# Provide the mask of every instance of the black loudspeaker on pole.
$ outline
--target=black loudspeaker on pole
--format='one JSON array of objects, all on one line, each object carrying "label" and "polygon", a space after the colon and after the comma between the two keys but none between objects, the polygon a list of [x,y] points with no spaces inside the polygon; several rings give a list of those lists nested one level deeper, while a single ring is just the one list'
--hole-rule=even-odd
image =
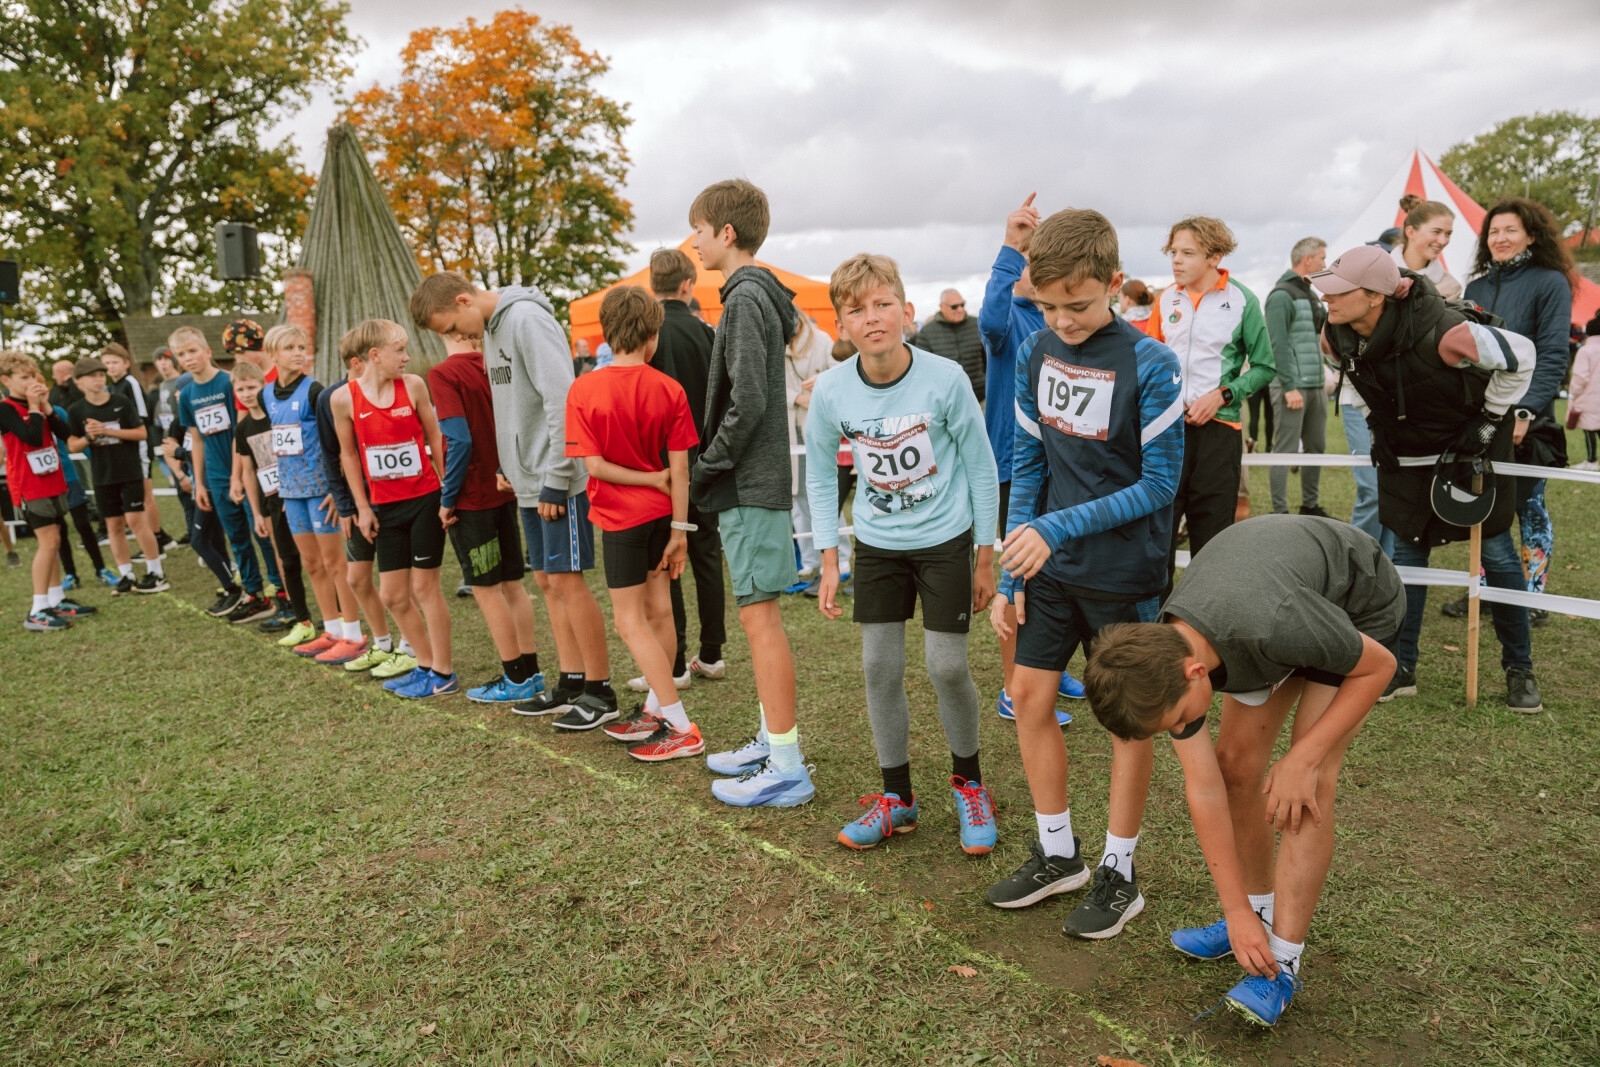
[{"label": "black loudspeaker on pole", "polygon": [[218,278],[228,281],[243,281],[257,278],[261,274],[257,240],[257,230],[252,224],[223,222],[217,224],[215,231]]}]

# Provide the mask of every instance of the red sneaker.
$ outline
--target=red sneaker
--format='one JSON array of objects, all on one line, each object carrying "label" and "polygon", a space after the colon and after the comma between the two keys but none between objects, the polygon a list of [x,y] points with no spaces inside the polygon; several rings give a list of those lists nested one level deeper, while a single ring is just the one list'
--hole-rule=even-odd
[{"label": "red sneaker", "polygon": [[351,661],[361,656],[365,652],[367,645],[365,638],[360,640],[346,639],[337,640],[330,648],[315,656],[315,662],[326,665],[340,665]]},{"label": "red sneaker", "polygon": [[648,739],[667,724],[654,714],[643,711],[642,704],[637,712],[627,720],[612,722],[602,727],[603,732],[613,740],[626,743],[640,742]]},{"label": "red sneaker", "polygon": [[315,657],[331,648],[341,640],[327,633],[323,632],[311,641],[295,646],[292,651],[297,655],[305,657]]},{"label": "red sneaker", "polygon": [[640,761],[655,762],[696,756],[704,752],[704,743],[697,725],[692,724],[687,732],[676,732],[664,723],[647,741],[631,746],[627,752]]}]

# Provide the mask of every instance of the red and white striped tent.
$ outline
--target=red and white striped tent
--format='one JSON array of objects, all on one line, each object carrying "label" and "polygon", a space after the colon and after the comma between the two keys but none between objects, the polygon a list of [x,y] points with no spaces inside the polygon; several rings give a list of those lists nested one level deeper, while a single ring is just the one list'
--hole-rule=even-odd
[{"label": "red and white striped tent", "polygon": [[[1463,283],[1469,280],[1476,251],[1476,236],[1482,225],[1486,211],[1444,174],[1432,159],[1418,149],[1412,153],[1383,185],[1370,203],[1329,247],[1329,261],[1348,249],[1375,241],[1383,231],[1401,225],[1404,215],[1398,205],[1401,197],[1409,193],[1446,204],[1455,211],[1457,220],[1451,239],[1441,256],[1446,269]],[[1572,321],[1581,324],[1593,317],[1600,306],[1600,286],[1582,278],[1574,301]]]}]

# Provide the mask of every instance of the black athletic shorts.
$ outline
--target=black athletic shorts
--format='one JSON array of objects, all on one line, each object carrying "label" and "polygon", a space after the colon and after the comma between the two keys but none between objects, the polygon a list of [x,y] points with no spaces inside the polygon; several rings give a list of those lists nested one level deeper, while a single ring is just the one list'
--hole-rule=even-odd
[{"label": "black athletic shorts", "polygon": [[660,563],[672,534],[670,517],[664,516],[641,525],[620,531],[602,531],[602,546],[607,587],[612,589],[629,588],[645,584],[649,575]]},{"label": "black athletic shorts", "polygon": [[973,542],[970,530],[942,544],[926,548],[906,550],[881,549],[857,538],[853,567],[854,595],[853,620],[857,623],[882,623],[903,622],[912,618],[920,594],[924,628],[929,631],[968,634],[971,622],[973,589]]},{"label": "black athletic shorts", "polygon": [[436,569],[442,566],[446,536],[439,518],[440,492],[435,490],[424,496],[408,500],[377,505],[373,508],[378,524],[376,539],[376,556],[379,574],[406,569]]},{"label": "black athletic shorts", "polygon": [[[1064,671],[1076,651],[1082,646],[1087,656],[1095,634],[1111,623],[1154,621],[1157,595],[1141,603],[1090,599],[1074,593],[1057,581],[1040,574],[1028,580],[1025,589],[1024,614],[1026,622],[1018,627],[1015,661],[1018,665],[1049,671]],[[1148,606],[1148,612],[1141,614],[1141,606]]]},{"label": "black athletic shorts", "polygon": [[345,552],[347,563],[363,562],[368,563],[373,562],[376,557],[376,547],[374,541],[369,541],[361,532],[358,524],[352,523],[350,534],[346,539],[345,546]]},{"label": "black athletic shorts", "polygon": [[29,529],[36,531],[57,525],[70,515],[67,493],[25,501],[21,508],[22,517]]},{"label": "black athletic shorts", "polygon": [[509,501],[496,508],[455,512],[456,522],[448,528],[449,538],[459,561],[464,582],[475,587],[486,587],[521,579],[526,571],[521,548],[520,517],[516,501]]},{"label": "black athletic shorts", "polygon": [[102,518],[122,517],[125,513],[145,511],[145,502],[142,480],[95,485],[95,497],[97,506]]}]

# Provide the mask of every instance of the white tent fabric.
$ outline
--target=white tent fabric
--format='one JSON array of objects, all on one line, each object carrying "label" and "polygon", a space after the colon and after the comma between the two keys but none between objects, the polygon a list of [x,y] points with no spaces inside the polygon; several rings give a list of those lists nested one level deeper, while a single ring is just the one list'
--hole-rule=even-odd
[{"label": "white tent fabric", "polygon": [[1451,240],[1441,257],[1445,268],[1463,282],[1468,278],[1476,249],[1476,237],[1485,211],[1448,178],[1425,153],[1415,149],[1381,188],[1371,202],[1329,247],[1329,261],[1352,248],[1375,241],[1384,230],[1400,225],[1403,216],[1398,207],[1402,195],[1412,193],[1450,206],[1456,212],[1456,222]]}]

